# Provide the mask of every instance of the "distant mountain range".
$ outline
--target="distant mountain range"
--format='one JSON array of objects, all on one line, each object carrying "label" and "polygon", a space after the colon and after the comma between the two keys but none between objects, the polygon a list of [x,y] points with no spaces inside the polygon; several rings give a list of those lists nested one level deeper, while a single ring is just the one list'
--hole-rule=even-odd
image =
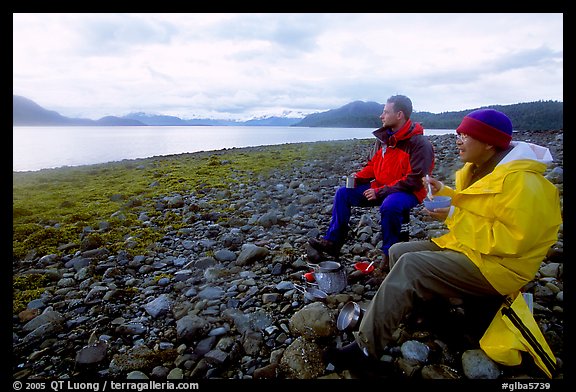
[{"label": "distant mountain range", "polygon": [[[303,118],[281,117],[270,117],[254,119],[242,122],[230,120],[204,119],[183,119],[173,116],[132,113],[121,117],[107,116],[97,120],[65,117],[54,111],[45,109],[31,100],[17,95],[13,95],[13,126],[174,126],[285,126],[320,127],[379,128],[381,124],[379,117],[382,112],[384,105],[376,102],[355,101],[338,108],[319,113],[311,114]],[[492,108],[501,111],[509,116],[517,130],[536,130],[563,129],[563,102],[553,101],[538,101],[508,105],[494,105],[481,108]],[[413,112],[412,121],[420,122],[428,129],[455,129],[465,115],[471,111],[479,108],[436,114],[428,112]]]},{"label": "distant mountain range", "polygon": [[277,117],[272,117],[253,119],[244,122],[229,120],[207,119],[196,119],[186,120],[173,116],[159,115],[155,115],[143,113],[132,113],[122,117],[108,116],[95,120],[79,118],[71,118],[63,116],[55,111],[48,110],[42,107],[31,100],[21,96],[13,95],[13,126],[144,126],[148,125],[155,126],[233,126],[289,126],[299,122],[303,118]]},{"label": "distant mountain range", "polygon": [[65,117],[54,111],[45,109],[31,100],[21,96],[13,95],[13,126],[101,126],[124,125],[135,125],[139,126],[146,125],[138,121],[111,116],[107,116],[97,120]]},{"label": "distant mountain range", "polygon": [[140,112],[138,113],[131,113],[121,118],[139,121],[145,125],[164,126],[243,126],[290,126],[301,120],[301,118],[279,117],[269,117],[249,120],[241,122],[241,121],[210,119],[183,119],[174,116],[160,115],[153,115]]}]

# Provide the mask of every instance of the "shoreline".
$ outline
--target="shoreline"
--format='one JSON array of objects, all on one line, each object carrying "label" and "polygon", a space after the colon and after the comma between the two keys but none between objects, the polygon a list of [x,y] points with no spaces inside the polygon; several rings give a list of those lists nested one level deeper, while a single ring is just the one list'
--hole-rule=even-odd
[{"label": "shoreline", "polygon": [[[261,148],[266,148],[295,145],[304,145],[316,143],[333,143],[344,142],[365,141],[368,143],[374,139],[372,135],[365,138],[356,138],[333,140],[328,140],[309,142],[291,142],[276,144],[266,144],[254,146],[224,148],[211,150],[204,150],[192,152],[188,152],[160,155],[155,155],[147,157],[137,158],[129,158],[98,163],[74,165],[70,166],[66,165],[55,167],[32,170],[12,170],[13,174],[17,174],[46,172],[58,170],[79,169],[88,167],[106,165],[123,164],[156,159],[173,158],[180,156],[187,156],[191,154],[204,154],[219,153],[231,151],[245,150],[248,151]],[[523,140],[534,136],[539,137],[550,133],[555,134],[559,133],[563,134],[563,130],[540,130],[536,131],[518,130],[513,130],[513,140]],[[448,136],[451,134],[442,134],[438,135],[426,135],[433,139],[435,138]],[[434,129],[429,130],[434,132]]]}]

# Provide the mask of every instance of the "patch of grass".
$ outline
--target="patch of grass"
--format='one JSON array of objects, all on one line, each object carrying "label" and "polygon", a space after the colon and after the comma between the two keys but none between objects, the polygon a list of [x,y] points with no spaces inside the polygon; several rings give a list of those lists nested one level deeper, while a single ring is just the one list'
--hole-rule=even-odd
[{"label": "patch of grass", "polygon": [[160,279],[164,278],[171,279],[173,278],[173,275],[171,274],[165,273],[161,273],[155,276],[154,276],[153,280],[156,284]]},{"label": "patch of grass", "polygon": [[[79,244],[85,227],[98,230],[100,222],[107,221],[110,227],[100,233],[103,245],[114,251],[124,249],[134,254],[142,254],[155,242],[163,237],[163,226],[179,229],[183,226],[182,217],[172,211],[165,212],[163,217],[154,209],[154,201],[160,197],[191,194],[201,196],[214,189],[229,189],[241,183],[249,184],[260,176],[267,175],[272,171],[301,165],[310,159],[322,159],[327,154],[340,154],[342,144],[337,142],[317,142],[213,151],[188,154],[182,154],[75,167],[13,173],[13,258],[19,261],[34,248],[39,256],[47,254],[61,254],[59,246],[70,243]],[[142,211],[152,218],[161,229],[146,227],[137,218]],[[127,237],[133,239],[127,249]]]},{"label": "patch of grass", "polygon": [[28,274],[24,275],[21,275],[14,277],[13,284],[13,314],[17,314],[23,310],[25,310],[28,303],[33,300],[40,298],[41,294],[45,291],[46,287],[50,285],[51,280],[48,276],[40,274]]}]

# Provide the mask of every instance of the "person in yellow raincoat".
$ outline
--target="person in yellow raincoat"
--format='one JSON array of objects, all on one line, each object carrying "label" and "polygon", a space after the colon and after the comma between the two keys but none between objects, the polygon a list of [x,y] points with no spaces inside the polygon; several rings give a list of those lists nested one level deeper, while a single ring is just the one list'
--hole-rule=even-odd
[{"label": "person in yellow raincoat", "polygon": [[512,123],[504,113],[490,109],[480,109],[466,115],[457,129],[457,146],[460,158],[465,164],[456,174],[454,190],[433,178],[423,180],[426,186],[430,183],[432,194],[452,196],[452,206],[427,212],[433,217],[444,221],[449,232],[433,240],[404,242],[393,245],[389,252],[390,272],[383,281],[364,314],[353,343],[338,349],[332,348],[325,351],[325,361],[341,368],[365,366],[367,360],[377,360],[393,340],[393,335],[404,317],[413,309],[416,300],[429,300],[434,298],[469,297],[500,301],[507,295],[516,292],[533,279],[551,246],[557,242],[559,228],[562,221],[558,189],[543,176],[544,172],[552,157],[547,148],[529,143],[512,140]]}]

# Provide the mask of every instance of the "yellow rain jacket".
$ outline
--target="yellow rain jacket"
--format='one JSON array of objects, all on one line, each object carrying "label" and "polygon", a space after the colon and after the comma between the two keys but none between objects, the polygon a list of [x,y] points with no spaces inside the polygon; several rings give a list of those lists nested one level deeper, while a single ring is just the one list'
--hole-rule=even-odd
[{"label": "yellow rain jacket", "polygon": [[553,160],[547,148],[524,142],[511,142],[514,147],[498,164],[492,172],[463,190],[463,184],[469,184],[471,176],[472,164],[467,162],[456,174],[456,191],[444,185],[438,194],[452,196],[452,208],[445,222],[450,232],[432,240],[440,247],[454,250],[465,254],[475,263],[486,278],[497,291],[504,295],[518,291],[524,285],[533,279],[548,251],[557,241],[559,227],[562,221],[558,188],[543,176],[547,164]]}]

